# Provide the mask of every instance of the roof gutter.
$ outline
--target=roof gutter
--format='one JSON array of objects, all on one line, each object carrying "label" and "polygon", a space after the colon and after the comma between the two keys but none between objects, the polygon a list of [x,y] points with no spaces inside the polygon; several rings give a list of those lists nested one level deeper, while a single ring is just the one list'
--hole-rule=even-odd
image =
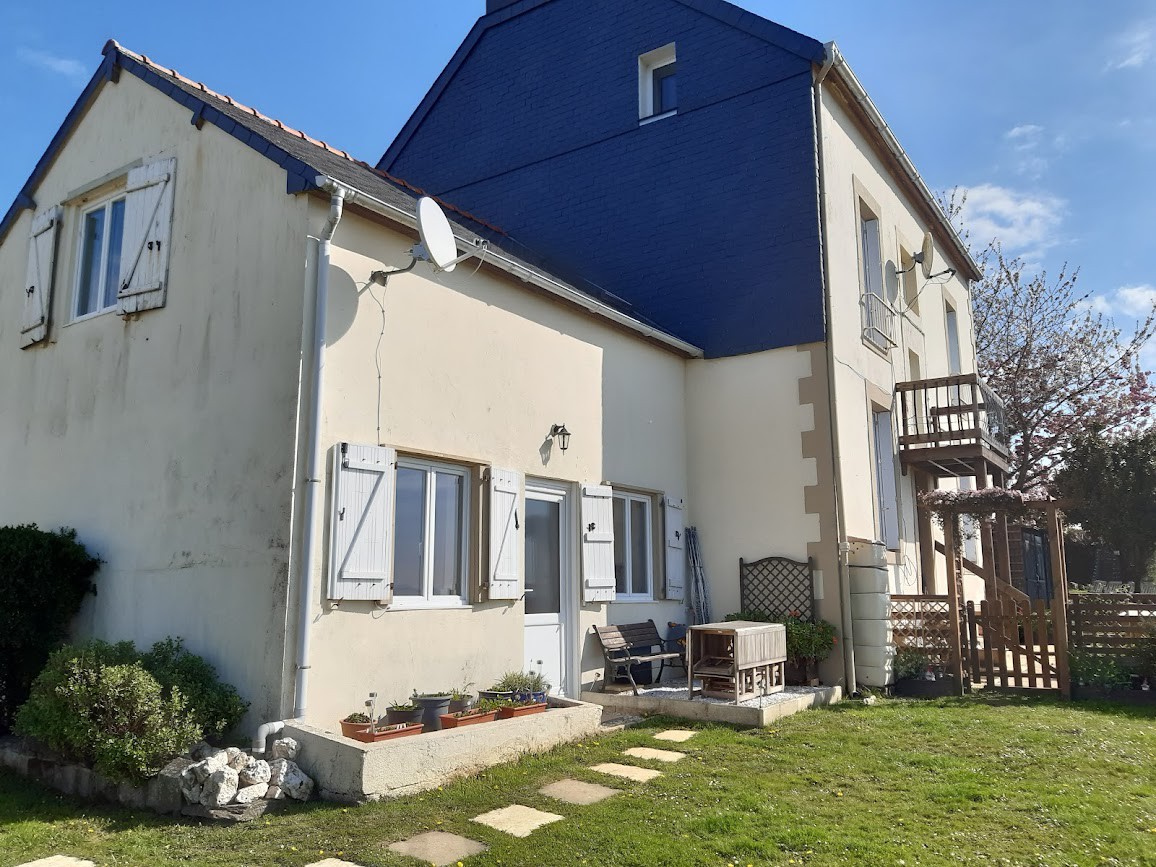
[{"label": "roof gutter", "polygon": [[860,110],[873,126],[892,156],[896,160],[906,176],[939,219],[940,225],[953,245],[955,254],[971,273],[966,276],[971,280],[980,280],[984,275],[956,231],[942,211],[937,201],[897,138],[850,67],[835,42],[828,42],[827,47],[827,60],[823,68],[830,68],[855,101]]},{"label": "roof gutter", "polygon": [[[687,357],[700,358],[705,355],[702,349],[628,315],[592,298],[536,269],[530,268],[507,257],[502,252],[490,247],[485,254],[485,260],[511,275],[602,318],[609,320],[645,338],[661,344]],[[409,228],[417,228],[416,214],[371,196],[329,176],[319,175],[316,180],[316,187],[331,194],[343,190],[345,203],[359,206]]]}]

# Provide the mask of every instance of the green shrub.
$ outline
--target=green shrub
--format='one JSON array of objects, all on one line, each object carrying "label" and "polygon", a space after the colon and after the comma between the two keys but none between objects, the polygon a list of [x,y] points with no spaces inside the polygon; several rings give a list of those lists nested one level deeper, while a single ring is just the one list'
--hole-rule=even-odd
[{"label": "green shrub", "polygon": [[71,759],[84,762],[114,780],[141,782],[158,773],[164,764],[201,737],[201,730],[178,688],[167,693],[139,661],[130,642],[110,645],[100,641],[79,647],[65,647],[55,651],[33,685],[29,699],[16,714],[16,731],[36,738]]},{"label": "green shrub", "polygon": [[904,648],[898,650],[893,662],[893,670],[897,680],[919,679],[924,675],[931,664],[930,658],[925,654],[913,648]]},{"label": "green shrub", "polygon": [[1111,657],[1079,650],[1072,650],[1069,654],[1069,669],[1072,682],[1080,685],[1110,687],[1128,683],[1129,677],[1127,673],[1116,660]]},{"label": "green shrub", "polygon": [[1150,629],[1140,642],[1137,657],[1137,673],[1149,679],[1151,688],[1156,688],[1156,629]]},{"label": "green shrub", "polygon": [[86,594],[95,590],[91,579],[100,566],[101,560],[90,555],[77,540],[75,530],[43,531],[34,525],[0,527],[0,661],[0,736],[8,731],[16,710],[27,698],[33,681],[45,664],[54,648],[67,637],[69,627]]},{"label": "green shrub", "polygon": [[182,639],[170,637],[154,644],[140,659],[144,667],[161,685],[169,696],[176,689],[183,696],[193,717],[208,738],[218,738],[239,722],[248,709],[248,703],[243,700],[233,686],[220,681],[213,666],[201,657],[186,650]]}]

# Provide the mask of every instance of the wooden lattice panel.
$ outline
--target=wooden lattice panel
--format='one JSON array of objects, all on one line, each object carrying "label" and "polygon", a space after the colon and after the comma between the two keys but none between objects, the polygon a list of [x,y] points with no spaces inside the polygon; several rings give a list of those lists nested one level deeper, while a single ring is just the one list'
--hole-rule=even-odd
[{"label": "wooden lattice panel", "polygon": [[1156,635],[1156,594],[1112,594],[1100,595],[1072,594],[1068,606],[1069,620],[1070,648],[1091,654],[1126,659],[1134,659],[1141,649],[1141,645]]},{"label": "wooden lattice panel", "polygon": [[891,600],[891,616],[894,646],[898,649],[907,648],[919,651],[928,657],[933,665],[949,666],[952,658],[952,630],[955,626],[950,615],[950,609],[947,597],[908,595],[892,595]]},{"label": "wooden lattice panel", "polygon": [[813,620],[815,615],[814,596],[813,560],[797,561],[782,557],[769,557],[754,561],[740,560],[740,594],[742,611],[760,611],[772,615],[783,615],[796,612],[805,619]]}]

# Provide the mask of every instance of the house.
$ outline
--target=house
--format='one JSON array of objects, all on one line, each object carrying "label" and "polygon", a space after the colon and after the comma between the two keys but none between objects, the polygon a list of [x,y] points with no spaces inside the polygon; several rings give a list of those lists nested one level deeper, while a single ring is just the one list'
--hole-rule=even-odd
[{"label": "house", "polygon": [[[987,432],[945,424],[995,405],[975,396],[968,283],[978,271],[838,52],[716,0],[639,0],[633,3],[522,0],[490,7],[377,168],[114,43],[0,224],[0,450],[7,455],[0,522],[71,526],[106,561],[77,632],[141,643],[181,634],[251,701],[251,723],[293,715],[329,724],[376,691],[385,699],[494,679],[507,669],[542,669],[561,693],[576,695],[604,674],[591,626],[606,623],[686,621],[688,574],[684,528],[698,527],[714,613],[739,610],[738,559],[778,555],[812,561],[816,613],[853,635],[849,550],[854,539],[883,541],[893,591],[944,584],[929,519],[914,508],[915,487],[997,466]],[[449,272],[412,259],[422,188],[440,200],[470,261]],[[829,681],[885,681],[887,640],[847,641],[822,671]],[[928,232],[938,265],[931,281],[909,267]],[[544,78],[571,91],[501,95]],[[539,31],[586,34],[571,44],[537,45]]]}]

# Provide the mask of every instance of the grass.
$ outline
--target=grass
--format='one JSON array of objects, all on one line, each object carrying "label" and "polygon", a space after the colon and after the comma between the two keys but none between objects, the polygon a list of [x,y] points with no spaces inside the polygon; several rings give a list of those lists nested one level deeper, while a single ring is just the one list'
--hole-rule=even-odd
[{"label": "grass", "polygon": [[[0,774],[0,867],[60,853],[90,859],[101,865],[303,865],[331,856],[369,866],[417,863],[391,854],[384,845],[428,829],[451,831],[489,843],[490,851],[471,860],[469,865],[920,865],[959,864],[1034,865],[1156,865],[1156,711],[1103,705],[1066,705],[1051,700],[993,696],[925,702],[885,701],[871,707],[850,705],[800,714],[764,731],[705,725],[684,746],[656,743],[652,733],[681,722],[656,718],[618,734],[556,749],[419,796],[352,809],[318,802],[250,824],[227,828],[72,802],[10,775]],[[621,750],[638,744],[686,750],[688,758],[662,769],[665,776],[644,785],[609,780],[584,766],[621,758]],[[528,839],[515,839],[469,821],[474,815],[515,802],[564,815],[566,820],[539,829]],[[567,776],[621,786],[626,793],[593,806],[566,806],[538,794],[539,787]]]}]

